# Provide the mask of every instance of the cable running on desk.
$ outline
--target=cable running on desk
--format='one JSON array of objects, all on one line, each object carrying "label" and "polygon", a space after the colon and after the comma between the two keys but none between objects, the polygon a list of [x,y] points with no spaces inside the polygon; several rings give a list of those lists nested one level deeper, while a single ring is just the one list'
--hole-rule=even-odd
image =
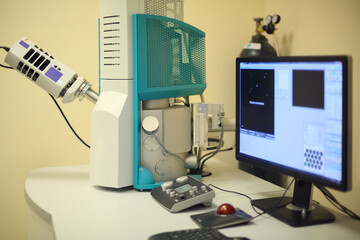
[{"label": "cable running on desk", "polygon": [[281,202],[284,198],[286,194],[290,188],[293,183],[294,183],[295,179],[292,179],[288,186],[285,190],[283,194],[277,203],[272,207],[262,212],[258,212],[258,211],[255,207],[252,202],[254,200],[249,196],[247,195],[236,191],[228,190],[218,187],[212,184],[209,184],[210,187],[213,187],[221,191],[222,191],[235,194],[240,195],[249,199],[252,208],[258,215],[252,218],[254,219],[260,216],[273,210],[281,208],[286,206],[288,204],[284,205],[280,205]]}]

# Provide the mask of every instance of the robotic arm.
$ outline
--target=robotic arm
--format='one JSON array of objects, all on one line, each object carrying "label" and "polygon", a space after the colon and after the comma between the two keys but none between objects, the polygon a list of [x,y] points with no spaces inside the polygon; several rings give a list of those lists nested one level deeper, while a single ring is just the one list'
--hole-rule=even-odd
[{"label": "robotic arm", "polygon": [[5,62],[13,68],[42,88],[55,98],[62,98],[62,103],[67,103],[73,101],[77,96],[81,101],[84,97],[96,104],[98,97],[98,93],[91,89],[91,85],[87,80],[65,65],[36,45],[27,38],[23,37],[16,42],[9,50],[7,56],[6,54]]}]

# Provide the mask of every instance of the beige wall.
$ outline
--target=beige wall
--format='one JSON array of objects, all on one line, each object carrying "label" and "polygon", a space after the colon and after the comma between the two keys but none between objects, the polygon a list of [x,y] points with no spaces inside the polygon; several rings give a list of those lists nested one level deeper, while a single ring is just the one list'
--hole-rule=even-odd
[{"label": "beige wall", "polygon": [[[46,92],[16,72],[0,68],[0,107],[1,111],[0,128],[0,239],[27,239],[28,217],[28,209],[24,197],[24,184],[27,174],[33,169],[50,166],[85,164],[89,162],[89,150],[76,139],[65,123],[56,107]],[[98,50],[97,21],[99,13],[98,1],[80,0],[73,1],[69,0],[60,1],[48,0],[0,0],[0,45],[12,46],[20,37],[26,36],[55,57],[91,81],[97,90],[98,74]],[[86,142],[90,142],[90,117],[93,105],[84,99],[84,102],[76,102],[66,105],[60,104],[72,125]],[[6,53],[0,50],[0,62],[2,63]]]},{"label": "beige wall", "polygon": [[[227,117],[235,117],[234,95],[235,81],[234,62],[244,44],[249,40],[254,31],[254,26],[252,18],[277,13],[282,16],[282,21],[279,25],[278,38],[281,52],[293,55],[316,54],[352,54],[354,58],[354,122],[359,121],[359,99],[358,95],[360,70],[356,65],[360,56],[360,49],[357,43],[360,37],[360,29],[356,26],[360,21],[360,16],[356,12],[360,7],[360,1],[354,0],[311,0],[300,1],[290,0],[185,0],[185,20],[206,32],[207,36],[207,64],[208,86],[205,96],[208,102],[224,102]],[[0,239],[25,239],[27,235],[27,207],[24,197],[24,181],[29,171],[41,167],[80,164],[86,164],[89,160],[89,151],[73,136],[48,95],[42,90],[16,72],[0,68],[0,107],[1,111],[0,126],[1,135],[0,140]],[[11,46],[19,37],[26,36],[60,60],[90,80],[96,89],[98,76],[97,33],[98,1],[80,0],[51,1],[47,0],[0,0],[0,45]],[[90,138],[90,116],[93,105],[85,101],[81,103],[77,102],[66,105],[61,105],[74,127],[87,143]],[[343,203],[360,213],[360,190],[355,187],[353,191],[345,194],[336,194]],[[354,185],[358,186],[360,181],[359,168],[360,149],[354,149]],[[236,165],[233,152],[218,155],[227,164]],[[359,128],[354,124],[353,146],[359,145]],[[226,144],[231,145],[234,137],[232,133],[226,135]],[[0,51],[1,64],[6,52]]]}]

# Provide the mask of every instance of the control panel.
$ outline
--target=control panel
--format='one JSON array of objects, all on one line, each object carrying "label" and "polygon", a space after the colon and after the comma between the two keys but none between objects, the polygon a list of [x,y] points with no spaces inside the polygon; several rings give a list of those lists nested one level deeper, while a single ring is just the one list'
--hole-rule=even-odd
[{"label": "control panel", "polygon": [[215,195],[214,190],[209,187],[198,180],[190,176],[182,176],[172,181],[166,182],[155,188],[151,192],[151,196],[162,206],[166,209],[171,212],[178,212],[198,204],[202,204],[206,206],[210,206]]}]

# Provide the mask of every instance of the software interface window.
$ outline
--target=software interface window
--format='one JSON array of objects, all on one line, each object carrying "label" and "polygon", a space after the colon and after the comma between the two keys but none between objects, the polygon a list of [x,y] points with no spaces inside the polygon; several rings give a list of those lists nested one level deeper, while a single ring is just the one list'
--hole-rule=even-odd
[{"label": "software interface window", "polygon": [[240,64],[240,122],[240,152],[245,154],[300,170],[323,176],[332,181],[341,181],[341,173],[342,113],[342,62],[302,62],[298,63],[290,62],[249,62]]}]

